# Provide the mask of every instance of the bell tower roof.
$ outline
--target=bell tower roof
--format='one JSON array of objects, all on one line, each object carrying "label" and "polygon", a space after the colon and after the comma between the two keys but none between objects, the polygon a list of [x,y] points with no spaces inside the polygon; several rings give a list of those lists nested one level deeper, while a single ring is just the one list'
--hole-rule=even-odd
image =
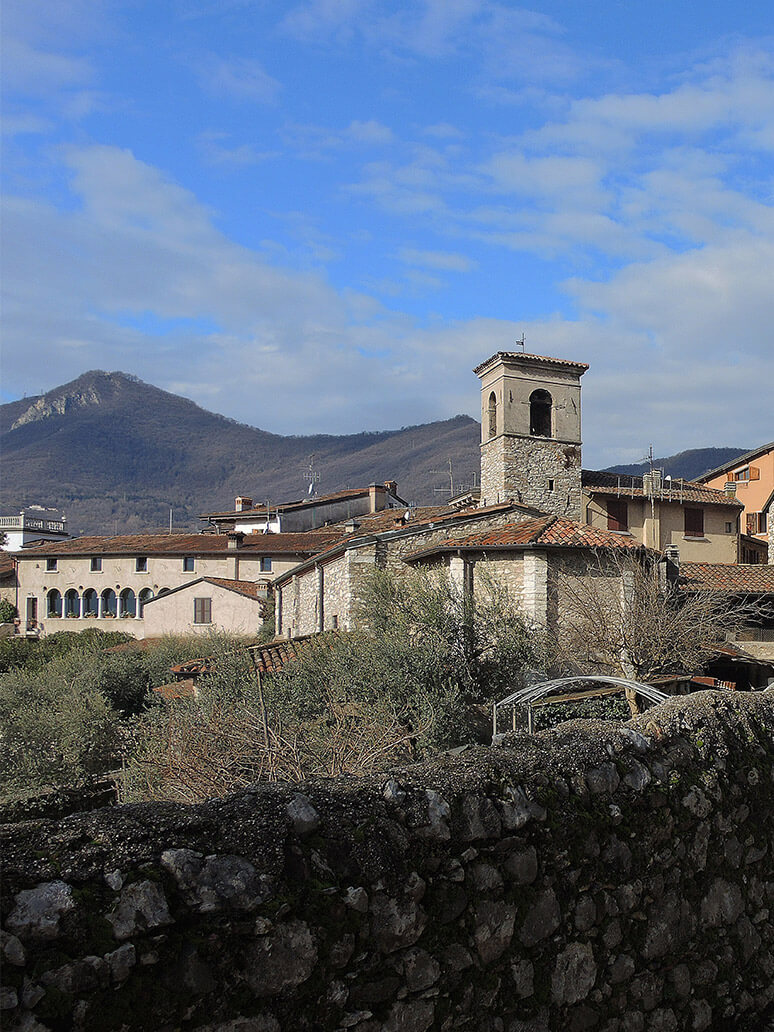
[{"label": "bell tower roof", "polygon": [[562,359],[519,352],[498,352],[473,369],[475,373],[480,377],[491,367],[498,363],[513,364],[524,363],[528,365],[536,365],[553,366],[568,369],[574,369],[580,377],[589,368],[589,364]]}]

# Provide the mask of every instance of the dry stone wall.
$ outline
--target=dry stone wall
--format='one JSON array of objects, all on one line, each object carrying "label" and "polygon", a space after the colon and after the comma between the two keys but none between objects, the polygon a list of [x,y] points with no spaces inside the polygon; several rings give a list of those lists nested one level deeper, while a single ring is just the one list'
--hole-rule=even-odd
[{"label": "dry stone wall", "polygon": [[256,1032],[339,1029],[360,1032],[416,1032],[463,1029],[479,1032],[672,1032],[734,1029],[763,1032],[774,998],[774,693],[704,693],[673,700],[624,725],[583,721],[427,765],[401,769],[379,779],[267,785],[198,807],[150,804],[108,808],[55,821],[32,821],[0,829],[5,858],[2,888],[3,1028],[38,1032],[48,1029]]}]

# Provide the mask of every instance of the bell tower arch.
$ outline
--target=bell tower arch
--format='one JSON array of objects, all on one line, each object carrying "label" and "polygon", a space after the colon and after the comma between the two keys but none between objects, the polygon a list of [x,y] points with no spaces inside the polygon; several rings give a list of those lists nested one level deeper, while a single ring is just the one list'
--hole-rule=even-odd
[{"label": "bell tower arch", "polygon": [[588,368],[587,364],[517,352],[499,352],[474,369],[481,382],[481,504],[493,504],[499,501],[515,500],[550,513],[581,520],[581,377]]}]

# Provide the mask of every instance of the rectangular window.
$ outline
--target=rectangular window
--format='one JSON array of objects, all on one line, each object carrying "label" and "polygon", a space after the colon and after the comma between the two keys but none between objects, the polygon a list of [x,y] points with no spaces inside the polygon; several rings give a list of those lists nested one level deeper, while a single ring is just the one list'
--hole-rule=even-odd
[{"label": "rectangular window", "polygon": [[758,521],[756,513],[746,513],[746,534],[753,537],[757,531]]},{"label": "rectangular window", "polygon": [[55,558],[46,558],[46,572],[56,572],[58,568],[58,560]]},{"label": "rectangular window", "polygon": [[738,482],[741,481],[748,481],[750,478],[750,471],[749,467],[745,467],[744,469],[737,471],[733,474],[734,480]]},{"label": "rectangular window", "polygon": [[729,534],[733,533],[733,523],[731,522],[726,522],[725,525],[725,531],[728,535]]},{"label": "rectangular window", "polygon": [[758,514],[758,534],[766,534],[768,527],[768,512],[762,512]]},{"label": "rectangular window", "polygon": [[187,556],[183,558],[183,572],[195,572],[195,558],[192,556]]},{"label": "rectangular window", "polygon": [[194,624],[209,624],[212,622],[211,617],[211,598],[207,597],[203,598],[194,598]]},{"label": "rectangular window", "polygon": [[272,569],[272,561],[271,557],[262,557],[260,561],[260,572],[270,572]]},{"label": "rectangular window", "polygon": [[703,509],[686,507],[684,510],[684,532],[686,537],[704,537],[704,514]]},{"label": "rectangular window", "polygon": [[141,557],[137,556],[135,562],[135,572],[147,572],[148,568],[148,562],[147,557]]},{"label": "rectangular window", "polygon": [[102,572],[102,557],[91,557],[90,562],[90,572]]},{"label": "rectangular window", "polygon": [[626,499],[616,499],[610,498],[607,503],[608,523],[608,529],[614,531],[628,531],[628,505]]}]

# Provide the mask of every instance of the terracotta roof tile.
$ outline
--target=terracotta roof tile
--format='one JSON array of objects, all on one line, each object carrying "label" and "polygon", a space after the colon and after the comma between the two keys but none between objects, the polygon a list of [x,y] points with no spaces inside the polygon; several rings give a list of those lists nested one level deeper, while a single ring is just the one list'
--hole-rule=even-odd
[{"label": "terracotta roof tile", "polygon": [[684,590],[691,591],[705,590],[733,593],[765,593],[774,592],[774,565],[754,565],[693,563],[683,562],[680,567],[680,583]]},{"label": "terracotta roof tile", "polygon": [[153,691],[161,696],[166,703],[178,699],[188,699],[195,698],[197,694],[196,686],[193,679],[185,679],[162,685],[154,688]]},{"label": "terracotta roof tile", "polygon": [[270,673],[278,671],[288,664],[298,659],[300,655],[311,647],[322,646],[328,648],[340,632],[326,632],[312,634],[286,640],[278,639],[263,645],[247,646],[251,653],[256,670],[260,673]]},{"label": "terracotta roof tile", "polygon": [[578,548],[614,548],[635,551],[644,547],[632,536],[591,527],[563,517],[547,516],[540,518],[506,525],[490,531],[475,533],[459,539],[448,539],[426,549],[413,553],[410,559],[440,551],[456,550],[460,548],[478,550],[515,547],[540,546]]},{"label": "terracotta roof tile", "polygon": [[203,581],[213,584],[254,599],[265,599],[267,596],[267,591],[265,585],[258,582],[226,579],[206,576],[202,578]]},{"label": "terracotta roof tile", "polygon": [[[208,555],[228,552],[228,534],[174,534],[170,535],[135,535],[110,537],[98,536],[80,537],[23,549],[16,555],[20,558],[43,556],[110,555]],[[245,534],[241,545],[234,553],[243,555],[314,554],[343,536],[341,528],[326,528],[304,532],[267,534]]]},{"label": "terracotta roof tile", "polygon": [[[712,488],[691,481],[673,480],[664,485],[658,496],[659,500],[678,504],[694,502],[728,506],[739,510],[744,506],[734,497],[726,495],[724,491]],[[591,493],[634,498],[645,497],[642,477],[599,471],[582,470],[582,486]]]}]

